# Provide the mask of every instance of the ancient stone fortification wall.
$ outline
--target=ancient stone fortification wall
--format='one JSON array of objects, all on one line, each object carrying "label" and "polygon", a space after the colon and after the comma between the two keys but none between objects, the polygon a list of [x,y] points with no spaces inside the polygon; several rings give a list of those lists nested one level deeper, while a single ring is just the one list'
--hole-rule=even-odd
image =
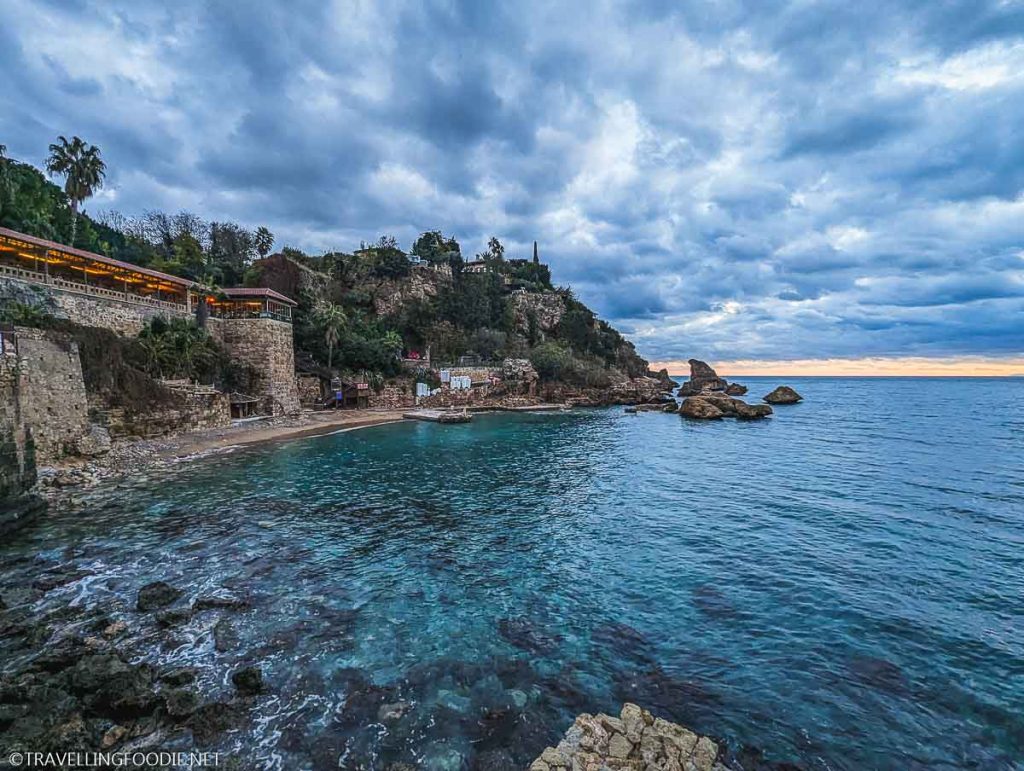
[{"label": "ancient stone fortification wall", "polygon": [[232,358],[238,362],[253,368],[258,378],[256,395],[264,397],[264,411],[277,415],[298,413],[300,408],[294,365],[293,329],[291,324],[273,319],[211,319],[208,327],[210,332],[224,347]]},{"label": "ancient stone fortification wall", "polygon": [[96,297],[55,287],[38,285],[7,278],[0,281],[0,301],[18,302],[35,306],[57,317],[86,326],[106,328],[124,336],[136,336],[148,320],[156,316],[187,316],[186,311],[164,306],[151,306],[112,297]]},{"label": "ancient stone fortification wall", "polygon": [[548,747],[530,767],[530,771],[657,771],[728,771],[720,761],[719,746],[709,738],[699,736],[682,726],[657,718],[634,704],[624,704],[620,717],[583,714],[578,717],[557,747]]},{"label": "ancient stone fortification wall", "polygon": [[21,371],[14,356],[0,355],[0,534],[14,530],[43,510],[44,504],[30,492],[36,481],[36,467],[34,443],[31,433],[23,421],[20,406],[21,384]]},{"label": "ancient stone fortification wall", "polygon": [[178,403],[174,406],[154,408],[144,413],[127,413],[121,409],[106,410],[102,415],[102,421],[111,438],[150,438],[206,429],[229,427],[231,423],[229,398],[227,394],[182,394]]},{"label": "ancient stone fortification wall", "polygon": [[20,399],[22,419],[31,430],[35,441],[37,459],[44,464],[79,452],[81,443],[90,432],[88,404],[77,344],[37,329],[18,328],[16,332],[18,349],[18,366],[21,378]]}]

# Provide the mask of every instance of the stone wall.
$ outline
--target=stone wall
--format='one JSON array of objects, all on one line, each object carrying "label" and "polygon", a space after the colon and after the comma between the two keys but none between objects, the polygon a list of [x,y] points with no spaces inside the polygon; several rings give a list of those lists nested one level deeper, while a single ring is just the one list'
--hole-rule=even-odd
[{"label": "stone wall", "polygon": [[296,381],[298,396],[301,404],[304,406],[312,406],[323,399],[323,390],[321,378],[318,375],[312,374],[297,375]]},{"label": "stone wall", "polygon": [[252,395],[263,397],[261,409],[264,413],[276,415],[289,415],[298,413],[300,409],[294,363],[293,328],[291,324],[273,319],[209,319],[208,330],[235,361],[252,368],[258,378]]},{"label": "stone wall", "polygon": [[710,738],[700,736],[684,727],[653,716],[636,705],[626,703],[619,716],[581,714],[567,731],[557,747],[549,747],[529,766],[531,771],[728,771],[722,763],[718,745]]},{"label": "stone wall", "polygon": [[384,386],[378,391],[371,391],[369,402],[370,408],[395,409],[409,408],[415,406],[415,387],[412,381],[407,382],[391,383]]},{"label": "stone wall", "polygon": [[0,282],[0,302],[18,302],[34,306],[58,318],[66,319],[84,326],[105,328],[124,336],[136,336],[148,320],[156,316],[189,316],[185,309],[177,310],[169,306],[153,306],[112,297],[98,297],[57,287],[40,285],[4,277]]},{"label": "stone wall", "polygon": [[112,409],[98,413],[98,417],[111,438],[151,438],[201,430],[231,426],[230,402],[227,394],[182,394],[177,395],[177,404],[169,407],[157,407],[142,413],[129,413],[122,409]]},{"label": "stone wall", "polygon": [[0,355],[0,535],[12,531],[38,515],[45,507],[41,500],[31,492],[36,482],[36,467],[34,441],[30,430],[24,423],[21,412],[21,391],[22,387],[21,370],[14,355]]},{"label": "stone wall", "polygon": [[39,330],[18,327],[16,331],[21,385],[20,402],[23,422],[31,428],[36,447],[36,455],[40,463],[49,463],[80,452],[90,432],[88,403],[77,344],[60,335]]}]

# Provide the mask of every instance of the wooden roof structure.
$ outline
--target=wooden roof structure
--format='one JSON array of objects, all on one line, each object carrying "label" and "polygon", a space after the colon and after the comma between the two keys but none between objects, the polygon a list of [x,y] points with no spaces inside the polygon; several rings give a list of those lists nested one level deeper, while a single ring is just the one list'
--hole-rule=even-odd
[{"label": "wooden roof structure", "polygon": [[31,251],[25,252],[18,252],[19,247],[24,248],[42,250],[52,262],[54,257],[58,262],[61,256],[67,256],[109,267],[112,274],[129,273],[151,277],[161,283],[173,285],[186,289],[196,286],[196,282],[180,277],[128,263],[98,254],[0,227],[0,251],[14,251],[27,258],[43,258]]}]

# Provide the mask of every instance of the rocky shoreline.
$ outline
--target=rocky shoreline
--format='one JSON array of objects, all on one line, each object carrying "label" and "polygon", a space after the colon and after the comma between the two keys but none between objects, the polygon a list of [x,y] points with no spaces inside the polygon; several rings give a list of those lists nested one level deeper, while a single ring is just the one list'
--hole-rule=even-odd
[{"label": "rocky shoreline", "polygon": [[217,679],[231,678],[232,691],[212,697],[198,683],[201,674],[209,682],[211,674],[188,666],[157,666],[139,662],[138,642],[154,633],[172,635],[174,627],[195,616],[204,614],[212,629],[230,624],[230,614],[248,607],[244,598],[226,594],[200,596],[187,605],[176,604],[182,593],[166,584],[153,583],[140,590],[135,609],[115,604],[108,607],[81,607],[70,601],[39,613],[34,606],[45,594],[87,576],[81,571],[61,565],[44,570],[30,587],[5,589],[0,598],[0,648],[8,662],[0,676],[0,745],[8,752],[138,752],[152,749],[177,751],[210,746],[225,732],[242,725],[263,688],[260,668],[242,664],[215,675]]}]

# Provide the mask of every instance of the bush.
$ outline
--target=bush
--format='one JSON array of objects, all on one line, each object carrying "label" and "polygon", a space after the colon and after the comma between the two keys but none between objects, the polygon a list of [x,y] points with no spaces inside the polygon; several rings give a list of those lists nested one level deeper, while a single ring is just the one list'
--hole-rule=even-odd
[{"label": "bush", "polygon": [[529,360],[542,380],[558,380],[571,371],[573,364],[572,354],[565,348],[557,343],[548,341],[537,346],[530,352]]}]

